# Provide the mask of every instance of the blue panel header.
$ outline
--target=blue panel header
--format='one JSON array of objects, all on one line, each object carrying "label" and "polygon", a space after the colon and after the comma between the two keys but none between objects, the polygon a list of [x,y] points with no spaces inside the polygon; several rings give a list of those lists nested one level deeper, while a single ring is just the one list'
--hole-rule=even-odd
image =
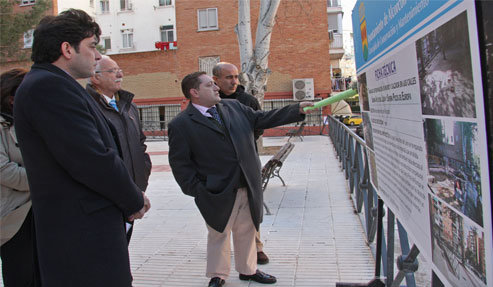
[{"label": "blue panel header", "polygon": [[[368,0],[358,0],[352,12],[352,16],[355,56],[357,70],[370,61],[377,55],[391,45],[433,13],[450,1],[442,0],[386,0],[382,1]],[[453,0],[452,2],[461,2],[464,0]]]}]

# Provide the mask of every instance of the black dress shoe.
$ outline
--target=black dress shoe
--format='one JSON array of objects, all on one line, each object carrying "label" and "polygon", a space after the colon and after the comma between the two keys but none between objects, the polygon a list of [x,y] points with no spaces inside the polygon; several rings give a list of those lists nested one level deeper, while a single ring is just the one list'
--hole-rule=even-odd
[{"label": "black dress shoe", "polygon": [[239,277],[240,280],[251,280],[255,281],[259,283],[266,284],[272,284],[277,282],[276,277],[273,276],[265,273],[257,269],[255,274],[251,275],[248,275],[240,274]]},{"label": "black dress shoe", "polygon": [[257,253],[257,264],[259,264],[263,265],[269,263],[269,259],[267,255],[262,251],[258,252]]},{"label": "black dress shoe", "polygon": [[218,277],[215,277],[211,279],[209,283],[208,287],[220,287],[224,285],[225,284],[225,280],[222,279]]}]

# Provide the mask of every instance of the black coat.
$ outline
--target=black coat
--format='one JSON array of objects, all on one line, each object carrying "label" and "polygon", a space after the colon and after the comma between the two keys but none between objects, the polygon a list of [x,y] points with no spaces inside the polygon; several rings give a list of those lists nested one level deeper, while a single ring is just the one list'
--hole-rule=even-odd
[{"label": "black coat", "polygon": [[97,102],[107,120],[114,126],[117,132],[119,140],[122,156],[125,164],[137,185],[141,190],[145,191],[148,184],[148,179],[150,175],[152,166],[150,157],[146,152],[147,147],[145,143],[146,137],[142,131],[142,127],[139,118],[139,113],[136,105],[132,101],[134,94],[124,90],[118,91],[118,99],[117,104],[120,111],[117,111],[107,103],[103,96],[96,91],[93,86],[88,84],[85,88],[89,93]]},{"label": "black coat", "polygon": [[203,115],[191,104],[168,124],[169,142],[169,161],[174,176],[184,193],[195,198],[195,202],[207,224],[219,232],[223,231],[231,214],[241,176],[243,173],[248,189],[248,198],[253,222],[257,229],[262,221],[263,211],[263,195],[261,185],[261,164],[258,156],[251,156],[256,154],[254,138],[254,129],[265,129],[303,120],[305,115],[299,113],[299,104],[292,105],[276,110],[266,111],[254,111],[235,100],[226,99],[216,105],[222,117],[227,132],[224,131]]},{"label": "black coat", "polygon": [[[261,107],[259,101],[255,97],[250,94],[248,94],[245,90],[244,86],[240,85],[238,85],[236,90],[233,94],[229,95],[226,95],[220,91],[219,91],[221,99],[235,99],[239,101],[241,103],[252,108],[253,110],[258,111],[256,110],[261,110]],[[263,130],[262,129],[258,129],[254,131],[255,140],[256,140],[263,134]]]},{"label": "black coat", "polygon": [[81,85],[65,72],[52,64],[34,64],[17,91],[14,107],[17,134],[29,181],[36,231],[37,248],[42,282],[42,286],[131,286],[131,276],[127,243],[123,219],[143,208],[143,197],[139,188],[135,185],[118,153],[118,148],[111,129],[94,100]]}]

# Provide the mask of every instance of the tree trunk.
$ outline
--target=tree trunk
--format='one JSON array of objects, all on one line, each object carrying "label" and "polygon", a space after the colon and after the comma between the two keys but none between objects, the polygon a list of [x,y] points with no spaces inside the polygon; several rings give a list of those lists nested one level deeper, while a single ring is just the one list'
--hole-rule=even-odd
[{"label": "tree trunk", "polygon": [[[235,28],[238,39],[240,53],[241,69],[239,77],[241,83],[245,88],[246,91],[258,99],[261,107],[263,109],[265,91],[268,78],[271,72],[268,66],[268,59],[270,47],[270,41],[273,28],[275,24],[275,17],[281,0],[260,0],[260,10],[256,34],[255,49],[252,45],[251,23],[250,10],[250,0],[238,0],[238,23]],[[263,137],[261,136],[257,141],[258,152],[261,154],[264,150],[263,145]]]},{"label": "tree trunk", "polygon": [[268,59],[270,47],[270,41],[273,28],[275,24],[275,17],[281,0],[260,0],[260,12],[258,20],[255,43],[255,47],[252,47],[252,41],[250,21],[250,0],[239,0],[238,9],[238,25],[234,28],[237,35],[239,44],[241,65],[240,81],[245,87],[246,91],[254,96],[260,101],[261,108],[263,105],[266,83],[271,72],[268,66]]}]

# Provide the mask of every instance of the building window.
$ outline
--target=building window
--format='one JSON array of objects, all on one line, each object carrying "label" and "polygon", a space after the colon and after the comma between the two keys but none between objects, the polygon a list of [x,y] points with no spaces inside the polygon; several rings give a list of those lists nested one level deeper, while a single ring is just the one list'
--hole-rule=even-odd
[{"label": "building window", "polygon": [[210,30],[216,30],[218,29],[218,25],[217,8],[208,8],[206,9],[198,9],[198,29],[199,31]]},{"label": "building window", "polygon": [[173,42],[174,40],[174,38],[173,25],[167,25],[163,26],[160,26],[160,30],[161,42]]},{"label": "building window", "polygon": [[30,48],[32,47],[33,39],[33,35],[34,29],[31,29],[24,33],[24,48]]},{"label": "building window", "polygon": [[172,4],[172,0],[159,0],[159,6],[171,6]]},{"label": "building window", "polygon": [[102,36],[101,41],[105,50],[111,50],[111,38],[109,37],[103,37]]},{"label": "building window", "polygon": [[128,29],[126,30],[122,30],[122,47],[125,48],[133,48],[133,31],[132,29]]},{"label": "building window", "polygon": [[215,65],[220,62],[220,57],[218,56],[209,56],[205,57],[199,57],[199,71],[203,71],[207,73],[210,76],[212,76],[212,70]]},{"label": "building window", "polygon": [[105,14],[103,13],[109,13],[109,0],[102,0],[100,1],[101,13]]},{"label": "building window", "polygon": [[328,30],[330,31],[334,31],[336,34],[339,27],[337,15],[333,14],[329,14],[331,15],[328,15]]},{"label": "building window", "polygon": [[128,0],[120,0],[120,9],[121,11],[132,10],[132,3]]},{"label": "building window", "polygon": [[26,5],[30,5],[35,4],[36,1],[34,0],[22,0],[21,2],[21,6]]},{"label": "building window", "polygon": [[340,7],[341,5],[341,0],[327,0],[327,6],[330,7]]},{"label": "building window", "polygon": [[90,0],[89,5],[91,6],[89,7],[94,7],[94,0]]}]

